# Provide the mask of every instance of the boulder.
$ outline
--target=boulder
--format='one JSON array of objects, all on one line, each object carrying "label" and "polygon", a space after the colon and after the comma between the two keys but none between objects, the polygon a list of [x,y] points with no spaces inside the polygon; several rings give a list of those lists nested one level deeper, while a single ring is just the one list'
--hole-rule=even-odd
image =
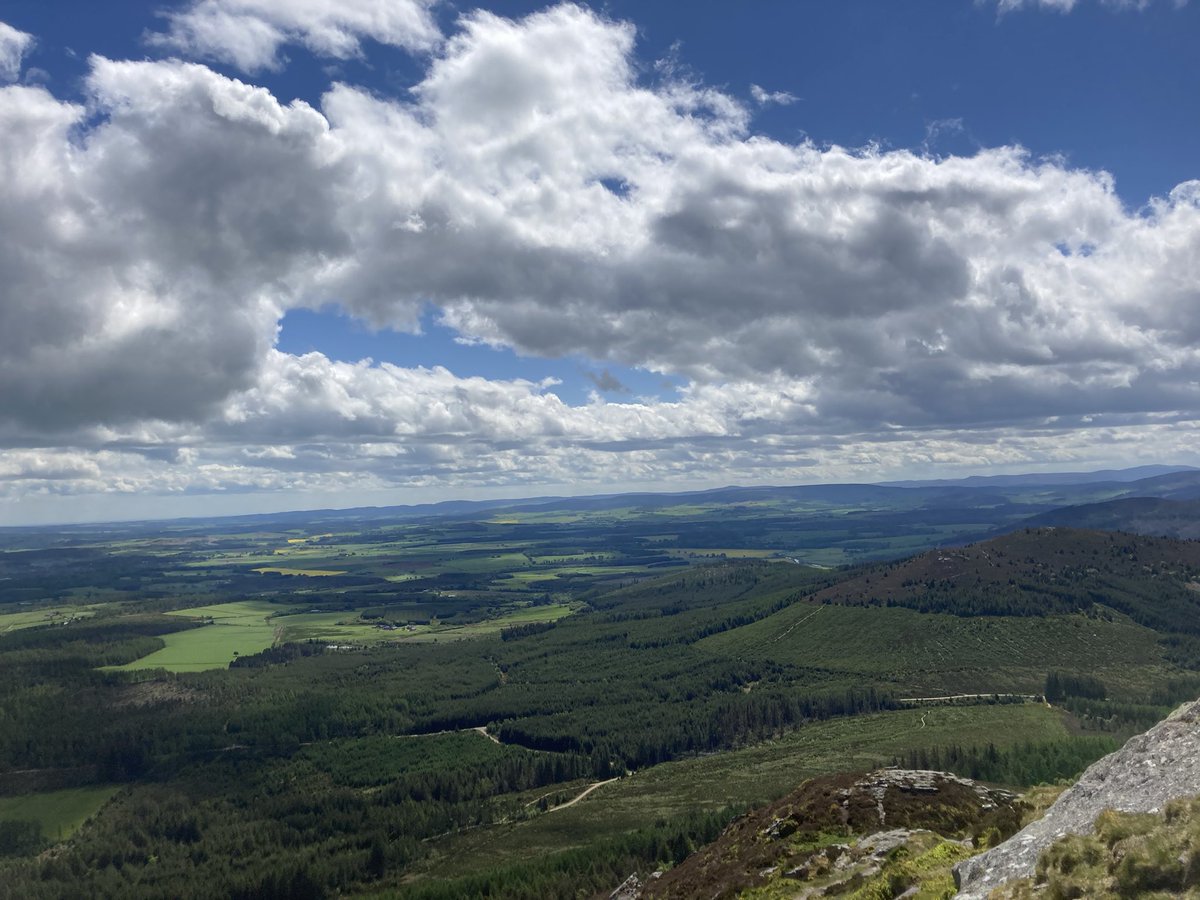
[{"label": "boulder", "polygon": [[1169,801],[1200,794],[1200,700],[1179,707],[1172,715],[1143,734],[1131,738],[1122,748],[1095,763],[1051,805],[1044,816],[994,848],[954,866],[954,875],[960,900],[984,900],[994,888],[1012,880],[1033,876],[1038,855],[1061,836],[1090,834],[1099,813],[1108,809],[1126,812],[1158,813]]}]

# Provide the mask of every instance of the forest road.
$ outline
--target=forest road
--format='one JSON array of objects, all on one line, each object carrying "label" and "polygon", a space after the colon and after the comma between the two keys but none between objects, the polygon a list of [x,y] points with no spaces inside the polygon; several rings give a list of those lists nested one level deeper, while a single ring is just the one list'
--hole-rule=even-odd
[{"label": "forest road", "polygon": [[619,776],[592,784],[572,799],[548,810],[545,812],[550,813],[565,809],[574,805],[582,800],[592,792],[605,785],[613,782],[619,780]]}]

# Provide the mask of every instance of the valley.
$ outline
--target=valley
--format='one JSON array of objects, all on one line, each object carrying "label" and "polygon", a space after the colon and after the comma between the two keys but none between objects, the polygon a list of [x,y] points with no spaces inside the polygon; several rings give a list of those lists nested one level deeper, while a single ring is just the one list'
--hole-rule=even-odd
[{"label": "valley", "polygon": [[[942,768],[1015,789],[1068,778],[1200,690],[1200,545],[1168,537],[1031,524],[1065,497],[1091,503],[1106,495],[1155,490],[1141,482],[1053,485],[732,489],[716,497],[651,495],[555,500],[437,512],[357,511],[5,531],[0,538],[0,883],[16,897],[55,897],[81,884],[96,896],[231,896],[562,897],[612,889],[632,872],[671,866],[714,837],[738,812],[780,799],[810,776],[895,765]],[[1164,504],[1200,481],[1174,475]]]}]

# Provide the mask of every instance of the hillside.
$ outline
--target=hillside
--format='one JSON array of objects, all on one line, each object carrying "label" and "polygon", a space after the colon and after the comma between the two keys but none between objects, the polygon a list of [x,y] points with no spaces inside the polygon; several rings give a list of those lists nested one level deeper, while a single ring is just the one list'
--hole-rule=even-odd
[{"label": "hillside", "polygon": [[1127,532],[1136,534],[1193,540],[1200,539],[1200,500],[1171,500],[1152,497],[1138,497],[1062,508],[1034,516],[1025,523],[1025,527],[1066,527],[1080,529]]},{"label": "hillside", "polygon": [[809,779],[786,797],[738,817],[715,839],[666,872],[631,878],[610,896],[616,900],[684,900],[688,898],[810,898],[828,897],[984,900],[1028,900],[1032,898],[1111,898],[1193,896],[1200,886],[1200,715],[1200,702],[1195,700],[1087,768],[1070,788],[1038,788],[1021,797],[946,772],[889,768],[862,775],[846,773]]},{"label": "hillside", "polygon": [[985,834],[1006,836],[1016,830],[1022,811],[1014,795],[942,772],[888,769],[865,774],[845,774],[814,778],[780,801],[738,818],[714,841],[659,878],[648,881],[640,892],[628,891],[626,895],[652,900],[687,900],[698,897],[726,898],[756,889],[780,891],[783,897],[805,888],[823,897],[869,886],[872,881],[897,884],[900,874],[888,863],[902,852],[923,861],[927,886],[936,880],[950,887],[950,862],[970,854],[971,838],[986,840]]},{"label": "hillside", "polygon": [[1034,616],[1085,611],[1097,606],[1109,607],[1161,632],[1200,633],[1200,598],[1195,580],[1200,574],[1200,543],[1136,535],[1056,528],[1027,529],[964,547],[932,550],[900,562],[878,566],[815,593],[812,598],[822,603],[905,607],[924,612],[943,612],[961,616],[1000,615]]}]

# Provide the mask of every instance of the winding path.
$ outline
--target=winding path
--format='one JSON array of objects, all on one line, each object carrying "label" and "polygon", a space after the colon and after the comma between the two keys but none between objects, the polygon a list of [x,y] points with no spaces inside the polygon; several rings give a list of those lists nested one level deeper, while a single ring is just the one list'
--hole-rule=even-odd
[{"label": "winding path", "polygon": [[613,782],[619,780],[619,776],[595,783],[589,786],[572,799],[563,803],[546,810],[547,813],[551,813],[568,808],[576,804],[582,800],[592,792],[605,785]]},{"label": "winding path", "polygon": [[494,735],[487,731],[486,726],[478,726],[471,729],[469,729],[475,731],[497,744],[503,746],[502,742]]}]

